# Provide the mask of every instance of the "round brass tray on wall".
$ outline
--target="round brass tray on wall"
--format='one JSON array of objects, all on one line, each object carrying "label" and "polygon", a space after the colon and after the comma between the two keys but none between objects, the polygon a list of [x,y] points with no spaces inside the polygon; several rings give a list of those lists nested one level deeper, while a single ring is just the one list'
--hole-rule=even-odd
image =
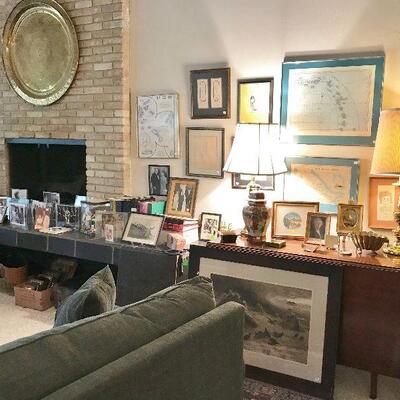
[{"label": "round brass tray on wall", "polygon": [[63,96],[71,85],[78,67],[79,57],[79,50],[77,36],[73,23],[64,9],[56,2],[52,0],[23,0],[13,10],[10,14],[5,25],[3,35],[3,60],[6,73],[11,85],[18,95],[28,102],[37,105],[48,105],[53,103]]}]

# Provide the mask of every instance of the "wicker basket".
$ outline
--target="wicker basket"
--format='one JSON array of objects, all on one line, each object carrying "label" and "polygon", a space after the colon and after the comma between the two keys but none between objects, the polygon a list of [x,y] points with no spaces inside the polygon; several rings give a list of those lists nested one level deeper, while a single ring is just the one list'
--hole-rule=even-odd
[{"label": "wicker basket", "polygon": [[49,309],[53,305],[52,298],[53,288],[49,288],[42,291],[38,291],[26,288],[22,285],[18,285],[14,287],[15,299],[15,304],[22,307],[43,311]]},{"label": "wicker basket", "polygon": [[4,266],[4,276],[7,281],[12,285],[17,285],[22,283],[26,281],[28,277],[28,270],[26,266],[16,267],[12,268]]}]

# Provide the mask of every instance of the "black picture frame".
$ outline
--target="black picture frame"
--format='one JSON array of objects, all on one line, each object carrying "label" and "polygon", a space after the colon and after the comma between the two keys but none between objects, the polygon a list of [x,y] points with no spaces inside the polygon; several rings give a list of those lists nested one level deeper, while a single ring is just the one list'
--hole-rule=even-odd
[{"label": "black picture frame", "polygon": [[[190,71],[191,103],[191,119],[229,119],[231,115],[231,72],[230,68],[216,68],[210,69],[194,70]],[[217,92],[214,88],[218,88]],[[213,96],[214,91],[216,95]]]},{"label": "black picture frame", "polygon": [[206,246],[192,245],[190,249],[189,270],[189,279],[199,275],[201,259],[220,260],[226,262],[244,264],[243,269],[246,265],[311,275],[328,278],[326,298],[326,306],[323,354],[322,360],[321,381],[317,382],[300,378],[277,372],[247,365],[246,370],[246,376],[284,387],[327,400],[332,400],[333,396],[340,318],[340,311],[343,268],[341,264],[333,264],[327,260],[326,262],[302,255],[294,255],[288,258],[287,254],[272,250],[235,246],[209,242]]},{"label": "black picture frame", "polygon": [[[237,80],[237,122],[247,124],[272,124],[273,116],[273,101],[274,81],[274,77],[266,77],[262,78],[244,79]],[[268,101],[268,106],[267,115],[264,115],[262,119],[261,116],[262,112],[258,112],[258,115],[255,115],[255,120],[251,119],[247,119],[242,115],[243,113],[242,94],[241,87],[245,85],[254,85],[256,84],[268,84],[269,88],[269,92],[265,93],[265,100]]]},{"label": "black picture frame", "polygon": [[[152,196],[167,196],[168,194],[168,189],[170,177],[170,165],[160,165],[150,164],[152,165],[148,165],[148,183],[149,195]],[[158,186],[156,181],[152,182],[153,171],[155,172],[156,168],[157,169],[161,170],[161,173],[167,171],[167,175],[165,184],[161,184],[161,174],[160,174]],[[163,191],[163,189],[165,185],[165,189]]]},{"label": "black picture frame", "polygon": [[[219,179],[223,179],[224,175],[223,166],[224,168],[225,154],[225,129],[223,128],[190,127],[186,128],[186,175],[188,176],[203,177]],[[213,151],[213,155],[220,158],[216,161],[220,168],[213,173],[205,169],[202,173],[200,170],[202,166],[197,166],[197,172],[193,170],[193,166],[191,166],[191,145],[190,147],[191,134],[193,132],[200,133],[200,138],[202,134],[207,132],[214,131],[220,135],[220,152]],[[206,149],[206,143],[203,143],[196,146],[196,151],[201,151]],[[206,154],[205,158],[208,160],[209,158]],[[204,141],[208,138],[204,137]]]}]

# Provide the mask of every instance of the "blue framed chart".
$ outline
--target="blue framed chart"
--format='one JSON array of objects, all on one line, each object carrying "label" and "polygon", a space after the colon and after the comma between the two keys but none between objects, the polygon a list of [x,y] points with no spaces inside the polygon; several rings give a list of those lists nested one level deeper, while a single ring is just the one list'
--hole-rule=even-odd
[{"label": "blue framed chart", "polygon": [[374,146],[378,125],[381,105],[384,68],[384,54],[378,54],[373,56],[331,59],[301,60],[291,57],[285,59],[282,69],[281,138],[302,144],[347,145],[353,145]]},{"label": "blue framed chart", "polygon": [[358,190],[360,161],[356,159],[328,158],[319,157],[287,157],[286,162],[289,172],[285,179],[285,185],[284,196],[285,200],[296,201],[315,201],[320,203],[320,211],[324,212],[337,213],[337,204],[352,201],[357,203],[358,197]]}]

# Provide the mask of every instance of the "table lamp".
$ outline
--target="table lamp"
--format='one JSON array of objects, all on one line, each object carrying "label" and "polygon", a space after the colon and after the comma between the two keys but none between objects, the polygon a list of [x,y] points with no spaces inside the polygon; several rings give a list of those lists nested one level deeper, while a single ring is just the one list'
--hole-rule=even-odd
[{"label": "table lamp", "polygon": [[[381,110],[377,136],[371,169],[371,174],[382,175],[395,175],[399,176],[399,181],[393,184],[396,186],[400,186],[400,108],[396,109]],[[399,202],[397,211],[394,212],[394,219],[398,226],[393,231],[396,238],[395,244],[384,249],[385,253],[400,255],[400,204]]]},{"label": "table lamp", "polygon": [[248,186],[249,190],[248,195],[248,205],[244,206],[242,214],[246,230],[246,234],[250,240],[254,239],[255,241],[264,239],[266,230],[270,222],[271,216],[271,210],[266,205],[264,192],[260,190],[260,186],[255,184],[255,177],[258,175],[276,175],[288,172],[284,159],[274,147],[273,141],[270,132],[270,125],[258,124],[238,124],[233,145],[224,168],[225,172],[245,174],[251,176],[251,180]]}]

